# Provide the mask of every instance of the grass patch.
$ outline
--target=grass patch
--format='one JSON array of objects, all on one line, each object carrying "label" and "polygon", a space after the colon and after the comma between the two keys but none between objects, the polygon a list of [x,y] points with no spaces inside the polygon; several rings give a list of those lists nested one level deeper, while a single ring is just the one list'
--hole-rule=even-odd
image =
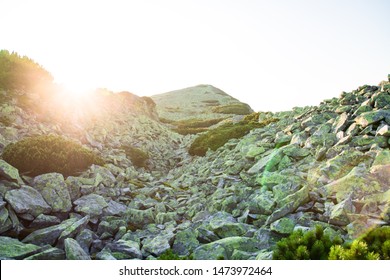
[{"label": "grass patch", "polygon": [[246,115],[248,115],[252,113],[252,111],[250,107],[246,104],[242,103],[239,103],[235,104],[231,104],[218,106],[213,108],[212,110],[214,113],[227,114]]},{"label": "grass patch", "polygon": [[134,166],[141,168],[142,167],[146,168],[147,166],[147,161],[149,158],[149,154],[144,151],[138,148],[134,147],[130,145],[124,145],[120,148],[123,149],[125,152],[126,156],[130,159]]}]

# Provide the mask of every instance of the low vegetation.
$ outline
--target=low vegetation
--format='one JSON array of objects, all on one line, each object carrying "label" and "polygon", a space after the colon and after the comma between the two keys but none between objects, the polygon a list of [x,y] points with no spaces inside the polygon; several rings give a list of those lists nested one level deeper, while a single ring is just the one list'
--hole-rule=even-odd
[{"label": "low vegetation", "polygon": [[379,227],[372,230],[351,242],[343,242],[340,236],[331,237],[325,233],[322,227],[318,226],[313,230],[305,232],[300,230],[293,232],[289,237],[281,239],[277,244],[273,252],[273,259],[278,260],[339,260],[390,260],[390,226]]},{"label": "low vegetation", "polygon": [[177,127],[172,130],[183,135],[194,134],[196,134],[207,131],[210,126],[217,124],[226,119],[224,118],[220,118],[216,119],[210,119],[206,120],[196,119],[192,119],[179,121],[171,122],[171,124],[176,126]]},{"label": "low vegetation", "polygon": [[16,90],[33,90],[39,85],[52,82],[53,78],[49,72],[48,72],[41,66],[28,57],[19,55],[15,52],[10,52],[6,50],[0,50],[0,89],[11,91]]},{"label": "low vegetation", "polygon": [[235,124],[231,123],[227,123],[216,128],[210,130],[203,134],[198,136],[191,145],[189,149],[189,153],[194,156],[204,156],[209,149],[214,151],[225,144],[231,139],[240,138],[249,133],[253,129],[262,127],[278,120],[278,119],[270,117],[261,122],[258,122],[259,117],[259,113],[252,113],[244,118],[242,121]]},{"label": "low vegetation", "polygon": [[376,228],[363,235],[351,243],[348,243],[343,246],[336,246],[331,250],[330,254],[329,259],[336,260],[379,260],[377,259],[386,260],[390,260],[390,226]]},{"label": "low vegetation", "polygon": [[2,158],[10,164],[17,168],[21,172],[33,176],[53,172],[57,172],[67,176],[76,174],[86,169],[92,164],[103,165],[104,163],[103,159],[92,151],[75,142],[56,135],[43,135],[41,136],[37,136],[25,138],[18,142],[7,145],[3,151]]},{"label": "low vegetation", "polygon": [[327,260],[332,246],[337,245],[341,245],[344,241],[339,237],[331,238],[330,235],[324,233],[324,229],[320,226],[316,226],[315,230],[312,230],[305,232],[301,230],[294,231],[289,237],[281,239],[276,245],[276,247],[273,253],[273,260]]},{"label": "low vegetation", "polygon": [[124,145],[121,147],[125,152],[126,156],[130,159],[134,166],[141,168],[146,168],[147,166],[147,161],[149,158],[149,154],[144,151],[131,145]]},{"label": "low vegetation", "polygon": [[239,103],[235,104],[230,104],[213,107],[212,110],[214,113],[227,114],[246,115],[251,114],[252,112],[251,108],[246,104],[242,103]]}]

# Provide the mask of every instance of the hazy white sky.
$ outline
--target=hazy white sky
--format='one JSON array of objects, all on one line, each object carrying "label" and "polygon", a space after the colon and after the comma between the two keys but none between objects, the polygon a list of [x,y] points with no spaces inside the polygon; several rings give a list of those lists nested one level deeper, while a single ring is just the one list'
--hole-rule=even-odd
[{"label": "hazy white sky", "polygon": [[73,88],[88,88],[105,87],[114,91],[127,90],[141,96],[155,94],[200,84],[212,84],[244,102],[248,103],[256,110],[287,110],[294,106],[316,105],[324,99],[338,96],[341,91],[350,91],[364,84],[377,84],[386,78],[390,70],[390,1],[368,0],[364,1],[328,0],[311,1],[297,0],[284,1],[240,0],[100,0],[88,1],[0,0],[0,49],[7,49],[31,57],[52,73],[58,82]]}]

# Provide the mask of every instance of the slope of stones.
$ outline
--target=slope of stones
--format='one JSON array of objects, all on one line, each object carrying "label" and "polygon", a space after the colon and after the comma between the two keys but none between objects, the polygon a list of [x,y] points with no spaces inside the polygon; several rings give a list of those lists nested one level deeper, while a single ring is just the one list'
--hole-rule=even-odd
[{"label": "slope of stones", "polygon": [[[113,116],[81,130],[86,144],[100,153],[111,162],[104,167],[94,166],[79,176],[64,178],[59,174],[45,174],[32,178],[21,176],[16,169],[0,160],[0,257],[20,259],[152,259],[169,250],[183,256],[193,255],[194,259],[266,259],[272,257],[272,247],[275,242],[298,228],[307,229],[321,223],[328,232],[341,235],[346,239],[354,238],[372,227],[388,224],[390,220],[390,153],[389,149],[390,101],[390,82],[384,82],[377,86],[364,86],[314,107],[297,108],[288,112],[260,114],[260,121],[272,117],[280,120],[253,131],[241,139],[233,139],[215,152],[208,152],[205,157],[190,158],[186,150],[194,137],[178,135],[149,117],[124,114]],[[3,142],[11,142],[31,133],[61,132],[60,127],[43,125],[19,113],[19,126],[1,127]],[[136,169],[119,148],[121,143],[128,143],[142,146],[152,154],[149,170]]]}]

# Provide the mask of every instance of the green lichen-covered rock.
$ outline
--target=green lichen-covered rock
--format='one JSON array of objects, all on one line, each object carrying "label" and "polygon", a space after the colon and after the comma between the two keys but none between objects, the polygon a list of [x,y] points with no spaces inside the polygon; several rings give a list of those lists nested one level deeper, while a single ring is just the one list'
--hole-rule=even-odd
[{"label": "green lichen-covered rock", "polygon": [[30,256],[24,259],[25,260],[64,260],[66,259],[65,252],[59,248],[51,247],[49,248],[36,254]]},{"label": "green lichen-covered rock", "polygon": [[375,110],[377,111],[372,111],[364,113],[363,113],[356,118],[355,121],[357,124],[363,126],[361,127],[366,127],[371,124],[378,122],[386,118],[389,118],[390,116],[390,110]]},{"label": "green lichen-covered rock", "polygon": [[73,202],[75,206],[76,204],[75,211],[84,215],[88,215],[92,218],[97,218],[102,215],[103,211],[103,209],[107,207],[108,205],[104,198],[102,196],[95,194],[90,194],[80,198]]},{"label": "green lichen-covered rock", "polygon": [[309,194],[310,189],[309,186],[304,186],[298,191],[286,197],[282,200],[277,203],[278,207],[277,208],[268,218],[266,222],[267,226],[268,225],[277,220],[287,215],[288,214],[292,213],[300,206],[310,201]]},{"label": "green lichen-covered rock", "polygon": [[12,259],[19,258],[37,251],[40,247],[36,245],[30,244],[26,244],[22,242],[19,241],[19,240],[4,236],[0,236],[0,259]]},{"label": "green lichen-covered rock", "polygon": [[52,208],[48,205],[39,192],[35,189],[29,186],[23,186],[19,189],[16,189],[8,191],[5,196],[5,199],[18,214],[23,214],[27,213],[33,215],[31,216],[37,217],[41,214],[47,214],[51,212]]},{"label": "green lichen-covered rock", "polygon": [[271,230],[278,233],[283,234],[291,234],[293,231],[295,226],[295,222],[291,219],[285,217],[273,222],[270,226]]},{"label": "green lichen-covered rock", "polygon": [[171,243],[173,242],[174,234],[172,233],[167,233],[165,234],[155,236],[157,237],[151,238],[147,238],[147,239],[143,241],[143,245],[142,250],[148,254],[151,254],[155,256],[158,256],[162,254],[171,248]]},{"label": "green lichen-covered rock", "polygon": [[275,150],[270,154],[262,158],[254,165],[248,170],[248,174],[256,174],[263,171],[264,170],[271,171],[275,171],[278,164],[282,159],[284,154],[279,151],[280,150]]},{"label": "green lichen-covered rock", "polygon": [[48,173],[35,177],[33,183],[33,187],[39,191],[42,195],[45,200],[52,208],[52,212],[57,212],[66,213],[70,211],[72,207],[72,205],[69,192],[64,179],[63,175],[58,173]]},{"label": "green lichen-covered rock", "polygon": [[5,161],[1,159],[0,160],[0,178],[2,177],[8,180],[22,184],[23,182],[24,181],[20,178],[18,169],[17,169],[9,164]]},{"label": "green lichen-covered rock", "polygon": [[338,202],[340,202],[350,196],[359,193],[363,193],[368,194],[379,191],[381,187],[379,182],[376,181],[375,178],[370,175],[365,167],[362,166],[358,166],[353,169],[345,176],[328,184],[323,187],[327,195],[335,195]]},{"label": "green lichen-covered rock", "polygon": [[139,243],[131,240],[120,240],[107,244],[103,251],[109,251],[112,256],[116,259],[142,259],[142,254],[140,250],[140,246]]},{"label": "green lichen-covered rock", "polygon": [[58,225],[53,226],[38,230],[35,231],[30,234],[22,240],[25,243],[31,243],[33,244],[42,246],[47,244],[52,245],[54,245],[57,241],[62,232],[70,226],[77,221],[76,217],[71,219],[65,220],[65,221]]},{"label": "green lichen-covered rock", "polygon": [[199,242],[197,238],[198,236],[198,232],[191,229],[187,229],[182,231],[181,231],[176,234],[172,249],[175,253],[182,256],[184,255],[186,256],[193,252],[194,249],[198,247],[200,243]]},{"label": "green lichen-covered rock", "polygon": [[91,260],[90,256],[83,250],[76,240],[75,240],[71,238],[66,238],[68,239],[65,239],[64,243],[66,255],[66,259],[69,260]]},{"label": "green lichen-covered rock", "polygon": [[378,152],[372,165],[374,168],[374,166],[389,165],[390,163],[390,151],[389,149],[385,149]]},{"label": "green lichen-covered rock", "polygon": [[64,230],[59,237],[58,242],[60,244],[62,244],[65,239],[69,238],[73,238],[83,229],[84,229],[89,221],[90,217],[88,215],[75,222]]},{"label": "green lichen-covered rock", "polygon": [[126,211],[125,216],[126,220],[131,226],[132,227],[137,228],[141,228],[145,225],[149,224],[150,223],[154,223],[155,217],[153,210],[150,208],[146,210],[142,210],[134,209],[131,208]]}]

